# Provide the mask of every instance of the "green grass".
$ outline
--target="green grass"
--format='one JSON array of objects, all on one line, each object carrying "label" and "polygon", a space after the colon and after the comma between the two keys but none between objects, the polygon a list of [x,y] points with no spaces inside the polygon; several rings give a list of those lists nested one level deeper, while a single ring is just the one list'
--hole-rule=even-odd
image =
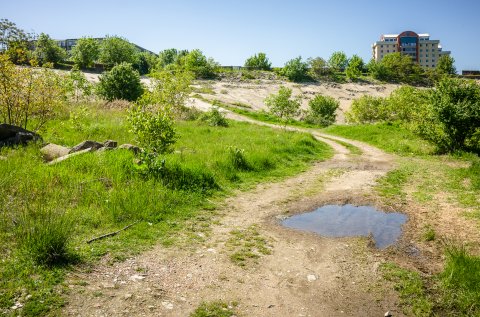
[{"label": "green grass", "polygon": [[401,304],[404,308],[404,313],[408,316],[431,316],[432,314],[433,304],[428,297],[427,292],[426,294],[423,281],[420,275],[416,272],[399,267],[392,263],[386,263],[381,266],[384,279],[394,282],[394,287],[399,293]]},{"label": "green grass", "polygon": [[360,125],[336,125],[325,128],[323,132],[365,142],[375,146],[387,152],[393,153],[404,156],[428,155],[433,154],[435,147],[426,141],[417,136],[408,130],[394,124],[385,124]]},{"label": "green grass", "polygon": [[464,247],[448,247],[446,254],[447,257],[445,269],[440,276],[442,299],[440,305],[443,311],[452,311],[458,316],[480,316],[480,257],[468,254]]},{"label": "green grass", "polygon": [[262,237],[258,231],[256,226],[254,225],[244,229],[238,229],[230,232],[231,236],[226,243],[227,248],[230,253],[230,258],[232,262],[241,267],[246,267],[249,265],[258,263],[258,260],[261,256],[271,254],[271,247],[266,238]]},{"label": "green grass", "polygon": [[[170,245],[189,239],[202,240],[197,233],[208,231],[217,202],[238,189],[245,190],[260,182],[277,180],[307,169],[312,161],[326,159],[332,155],[332,150],[309,135],[282,131],[243,123],[229,122],[229,127],[210,127],[206,123],[179,121],[176,126],[180,137],[173,152],[164,157],[168,172],[160,177],[143,173],[134,162],[134,154],[125,150],[82,154],[50,167],[43,163],[38,146],[33,144],[23,148],[0,150],[0,154],[8,159],[0,161],[0,249],[2,256],[0,263],[0,313],[7,315],[14,313],[8,309],[17,301],[23,304],[22,315],[37,316],[54,312],[62,305],[65,288],[62,283],[66,273],[77,263],[89,264],[108,254],[112,261],[121,260],[145,250],[155,243]],[[69,119],[68,110],[59,118],[49,123],[42,133],[45,141],[71,146],[87,139],[102,141],[112,139],[124,143],[135,143],[126,125],[124,112],[117,110],[106,110],[91,104],[87,112],[79,116],[75,122]],[[86,240],[121,228],[137,220],[137,224],[115,236],[87,244]],[[251,168],[245,169],[232,164],[231,146],[241,150],[243,161]],[[205,179],[207,186],[199,187],[192,186],[191,179]],[[175,183],[179,175],[182,180]],[[211,179],[216,186],[211,186]]]},{"label": "green grass", "polygon": [[195,309],[195,311],[190,314],[190,317],[227,317],[240,316],[235,312],[235,308],[238,304],[234,302],[229,304],[225,302],[219,301],[215,301],[213,302],[205,302],[201,303],[199,307]]}]

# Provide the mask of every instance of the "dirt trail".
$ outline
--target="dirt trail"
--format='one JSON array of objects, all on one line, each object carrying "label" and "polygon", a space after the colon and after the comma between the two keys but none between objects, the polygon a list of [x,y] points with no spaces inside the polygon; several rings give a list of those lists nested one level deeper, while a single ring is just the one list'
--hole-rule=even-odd
[{"label": "dirt trail", "polygon": [[[134,258],[112,265],[99,265],[93,272],[72,274],[69,282],[71,291],[64,313],[71,316],[187,316],[203,301],[237,301],[241,316],[383,316],[388,309],[396,316],[402,316],[395,295],[381,285],[381,273],[377,270],[384,257],[382,251],[370,247],[367,239],[353,238],[332,239],[281,227],[278,221],[287,215],[310,210],[327,203],[376,204],[370,189],[377,179],[393,167],[393,158],[377,149],[362,143],[313,132],[316,138],[332,146],[336,154],[328,161],[317,163],[304,173],[280,182],[259,185],[253,190],[246,193],[242,192],[226,200],[221,208],[217,223],[211,225],[211,233],[205,237],[206,243],[183,248],[158,246]],[[268,243],[272,254],[260,256],[257,263],[250,262],[244,269],[230,260],[231,252],[228,241],[232,239],[232,230],[244,230],[253,226]],[[334,140],[350,143],[362,151],[362,155],[352,155],[346,147]],[[229,113],[229,117],[246,121],[252,120]],[[87,282],[74,283],[79,280]]]}]

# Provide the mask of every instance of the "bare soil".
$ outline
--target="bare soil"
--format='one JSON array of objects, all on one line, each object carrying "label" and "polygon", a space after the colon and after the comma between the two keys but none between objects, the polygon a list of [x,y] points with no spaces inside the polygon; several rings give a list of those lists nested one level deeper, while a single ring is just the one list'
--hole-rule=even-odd
[{"label": "bare soil", "polygon": [[[241,192],[225,201],[216,222],[211,224],[211,231],[205,242],[186,246],[163,247],[159,246],[134,258],[111,265],[106,262],[99,265],[91,272],[75,272],[68,281],[71,291],[64,314],[74,316],[188,316],[202,301],[215,301],[238,302],[239,315],[248,316],[382,316],[388,310],[396,316],[402,316],[397,297],[389,285],[383,282],[379,266],[385,261],[389,251],[377,250],[367,238],[326,238],[314,234],[287,229],[280,225],[280,219],[291,214],[307,211],[328,203],[378,204],[371,190],[376,180],[393,167],[393,157],[362,143],[314,133],[316,138],[331,145],[335,151],[334,157],[327,161],[317,163],[307,171],[297,176],[283,181],[260,185],[250,192]],[[227,245],[232,236],[231,231],[248,229],[254,224],[261,237],[267,240],[272,254],[264,255],[242,268],[230,260],[231,251]],[[363,155],[353,155],[334,139],[351,143],[362,150]]]}]

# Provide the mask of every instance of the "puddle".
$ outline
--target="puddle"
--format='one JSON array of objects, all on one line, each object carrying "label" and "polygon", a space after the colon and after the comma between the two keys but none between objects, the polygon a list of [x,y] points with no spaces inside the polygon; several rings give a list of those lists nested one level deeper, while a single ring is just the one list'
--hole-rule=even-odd
[{"label": "puddle", "polygon": [[401,226],[407,221],[407,215],[400,213],[387,213],[377,210],[371,206],[335,205],[326,205],[315,210],[315,211],[297,215],[288,218],[282,221],[282,225],[291,228],[314,232],[320,235],[328,237],[347,237],[368,236],[371,232],[377,248],[384,248],[395,243],[401,235],[402,231]]}]

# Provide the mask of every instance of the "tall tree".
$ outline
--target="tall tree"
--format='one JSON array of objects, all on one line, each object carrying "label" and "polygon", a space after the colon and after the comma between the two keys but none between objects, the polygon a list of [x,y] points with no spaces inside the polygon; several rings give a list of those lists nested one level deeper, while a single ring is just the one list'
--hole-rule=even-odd
[{"label": "tall tree", "polygon": [[28,63],[31,58],[31,52],[33,49],[32,43],[35,35],[31,33],[27,33],[23,30],[17,27],[15,23],[10,21],[6,19],[0,19],[0,51],[4,51],[9,57],[12,62],[16,64]]},{"label": "tall tree", "polygon": [[100,50],[99,42],[95,39],[90,37],[83,37],[78,40],[76,44],[71,51],[72,59],[77,66],[81,68],[88,67],[92,67],[99,56]]},{"label": "tall tree", "polygon": [[364,69],[364,62],[362,58],[357,55],[353,55],[350,60],[349,59],[348,65],[345,70],[346,75],[349,79],[354,80],[358,79],[361,76]]},{"label": "tall tree", "polygon": [[454,65],[455,61],[454,58],[449,55],[442,55],[438,60],[437,64],[436,69],[439,74],[445,74],[452,75],[456,73],[456,69]]},{"label": "tall tree", "polygon": [[246,67],[263,70],[267,70],[267,71],[271,69],[271,64],[265,53],[261,52],[259,53],[254,55],[248,58],[245,62],[244,66]]},{"label": "tall tree", "polygon": [[38,61],[43,64],[46,63],[51,63],[56,64],[66,59],[66,52],[62,48],[58,46],[56,41],[50,38],[50,36],[42,32],[36,42],[36,46],[34,54]]},{"label": "tall tree", "polygon": [[329,66],[335,71],[342,71],[346,68],[348,61],[346,54],[342,51],[335,51],[337,52],[333,52],[328,61]]},{"label": "tall tree", "polygon": [[124,62],[132,64],[136,63],[136,56],[137,50],[133,44],[129,42],[125,39],[117,36],[106,36],[106,38],[101,42],[100,47],[100,53],[99,60],[104,64],[106,68],[110,69],[114,66]]}]

